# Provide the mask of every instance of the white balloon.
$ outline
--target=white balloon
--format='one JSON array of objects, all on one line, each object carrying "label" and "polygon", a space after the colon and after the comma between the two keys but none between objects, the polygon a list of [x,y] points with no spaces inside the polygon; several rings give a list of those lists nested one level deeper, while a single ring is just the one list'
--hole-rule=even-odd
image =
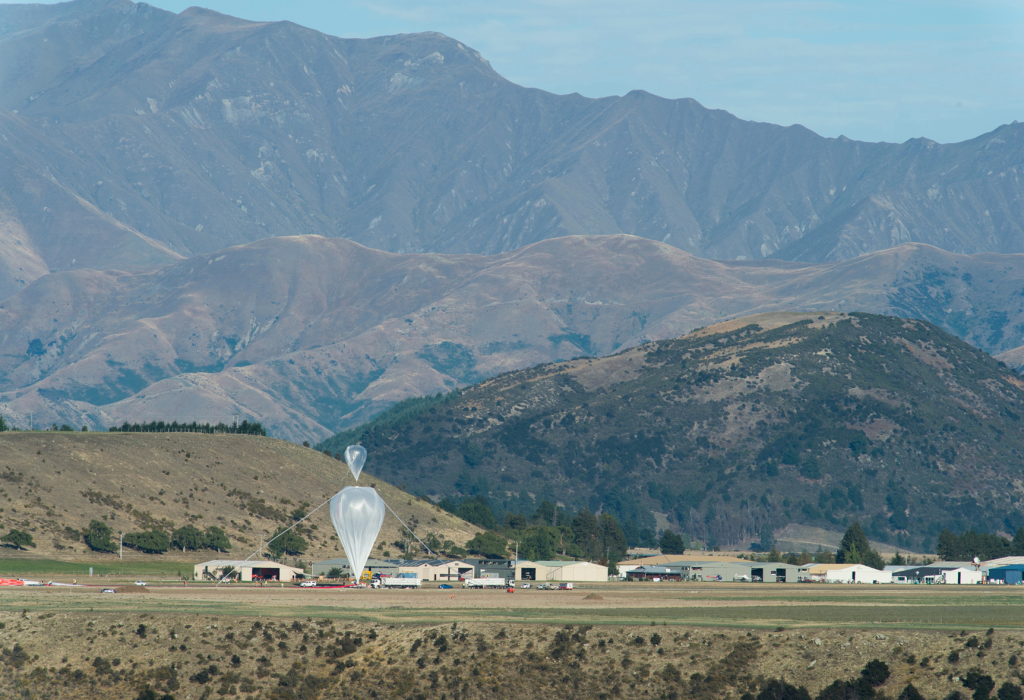
[{"label": "white balloon", "polygon": [[351,445],[346,448],[345,455],[345,459],[354,477],[357,481],[365,463],[367,455],[366,449],[360,445]]},{"label": "white balloon", "polygon": [[362,571],[372,549],[383,522],[385,514],[384,502],[373,488],[351,486],[343,489],[332,498],[329,506],[331,519],[348,559],[350,567],[357,581],[361,578]]}]

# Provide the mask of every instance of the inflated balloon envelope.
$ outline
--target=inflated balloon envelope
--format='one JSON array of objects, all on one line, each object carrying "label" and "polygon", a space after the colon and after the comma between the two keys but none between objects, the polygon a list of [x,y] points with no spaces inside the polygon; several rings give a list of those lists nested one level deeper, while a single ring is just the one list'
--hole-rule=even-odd
[{"label": "inflated balloon envelope", "polygon": [[366,449],[359,445],[351,445],[346,448],[345,455],[345,460],[349,467],[352,474],[357,481],[365,463],[367,455]]},{"label": "inflated balloon envelope", "polygon": [[378,535],[385,516],[385,504],[374,488],[350,486],[343,489],[332,498],[330,504],[330,517],[347,556],[351,570],[357,581],[361,578],[363,569]]}]

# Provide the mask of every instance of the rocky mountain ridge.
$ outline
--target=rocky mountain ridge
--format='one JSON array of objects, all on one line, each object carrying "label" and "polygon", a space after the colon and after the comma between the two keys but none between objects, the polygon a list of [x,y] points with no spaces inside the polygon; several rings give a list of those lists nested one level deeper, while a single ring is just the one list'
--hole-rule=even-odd
[{"label": "rocky mountain ridge", "polygon": [[314,233],[393,252],[498,253],[564,235],[633,234],[707,258],[839,261],[913,241],[958,253],[1023,253],[1024,126],[1014,123],[964,143],[941,145],[923,138],[891,145],[822,138],[806,129],[743,121],[688,99],[667,100],[640,91],[601,99],[551,94],[514,85],[497,74],[480,54],[454,39],[433,33],[344,40],[285,22],[255,23],[192,7],[178,15],[127,0],[75,0],[56,5],[0,5],[0,299],[53,271],[86,268],[144,270],[262,238]]}]

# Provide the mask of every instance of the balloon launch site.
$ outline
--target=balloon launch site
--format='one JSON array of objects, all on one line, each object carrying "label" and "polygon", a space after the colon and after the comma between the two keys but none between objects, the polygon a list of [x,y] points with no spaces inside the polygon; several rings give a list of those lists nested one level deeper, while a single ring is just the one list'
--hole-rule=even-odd
[{"label": "balloon launch site", "polygon": [[556,542],[539,557],[535,542],[495,540],[495,530],[474,524],[467,508],[452,511],[375,476],[373,453],[356,444],[336,456],[259,435],[101,434],[21,432],[5,434],[0,496],[9,499],[1,515],[26,537],[0,550],[0,697],[212,700],[221,697],[282,699],[538,697],[556,692],[567,697],[731,697],[774,678],[821,692],[838,678],[857,678],[870,660],[888,663],[890,683],[949,694],[952,659],[966,647],[1001,661],[1001,672],[1018,651],[1024,610],[1016,585],[967,585],[984,566],[967,562],[959,570],[917,567],[905,574],[856,565],[769,562],[762,556],[685,548],[679,553],[635,550],[619,561],[563,553]]}]

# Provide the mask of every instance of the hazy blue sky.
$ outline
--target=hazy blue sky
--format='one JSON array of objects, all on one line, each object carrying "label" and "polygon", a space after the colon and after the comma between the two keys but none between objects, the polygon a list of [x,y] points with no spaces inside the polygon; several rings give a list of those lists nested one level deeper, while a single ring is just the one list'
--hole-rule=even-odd
[{"label": "hazy blue sky", "polygon": [[[724,109],[746,119],[785,124],[800,123],[823,135],[895,142],[923,135],[941,142],[966,140],[1013,120],[1024,119],[1024,1],[1020,0],[792,0],[520,0],[501,2],[482,0],[381,0],[376,2],[352,0],[208,0],[202,5],[224,13],[255,20],[288,20],[341,37],[363,37],[430,30],[442,32],[479,50],[498,72],[517,83],[558,93],[578,92],[593,98],[641,89],[669,98],[692,97],[708,107]],[[176,12],[196,3],[185,0],[152,0],[152,4]]]}]

